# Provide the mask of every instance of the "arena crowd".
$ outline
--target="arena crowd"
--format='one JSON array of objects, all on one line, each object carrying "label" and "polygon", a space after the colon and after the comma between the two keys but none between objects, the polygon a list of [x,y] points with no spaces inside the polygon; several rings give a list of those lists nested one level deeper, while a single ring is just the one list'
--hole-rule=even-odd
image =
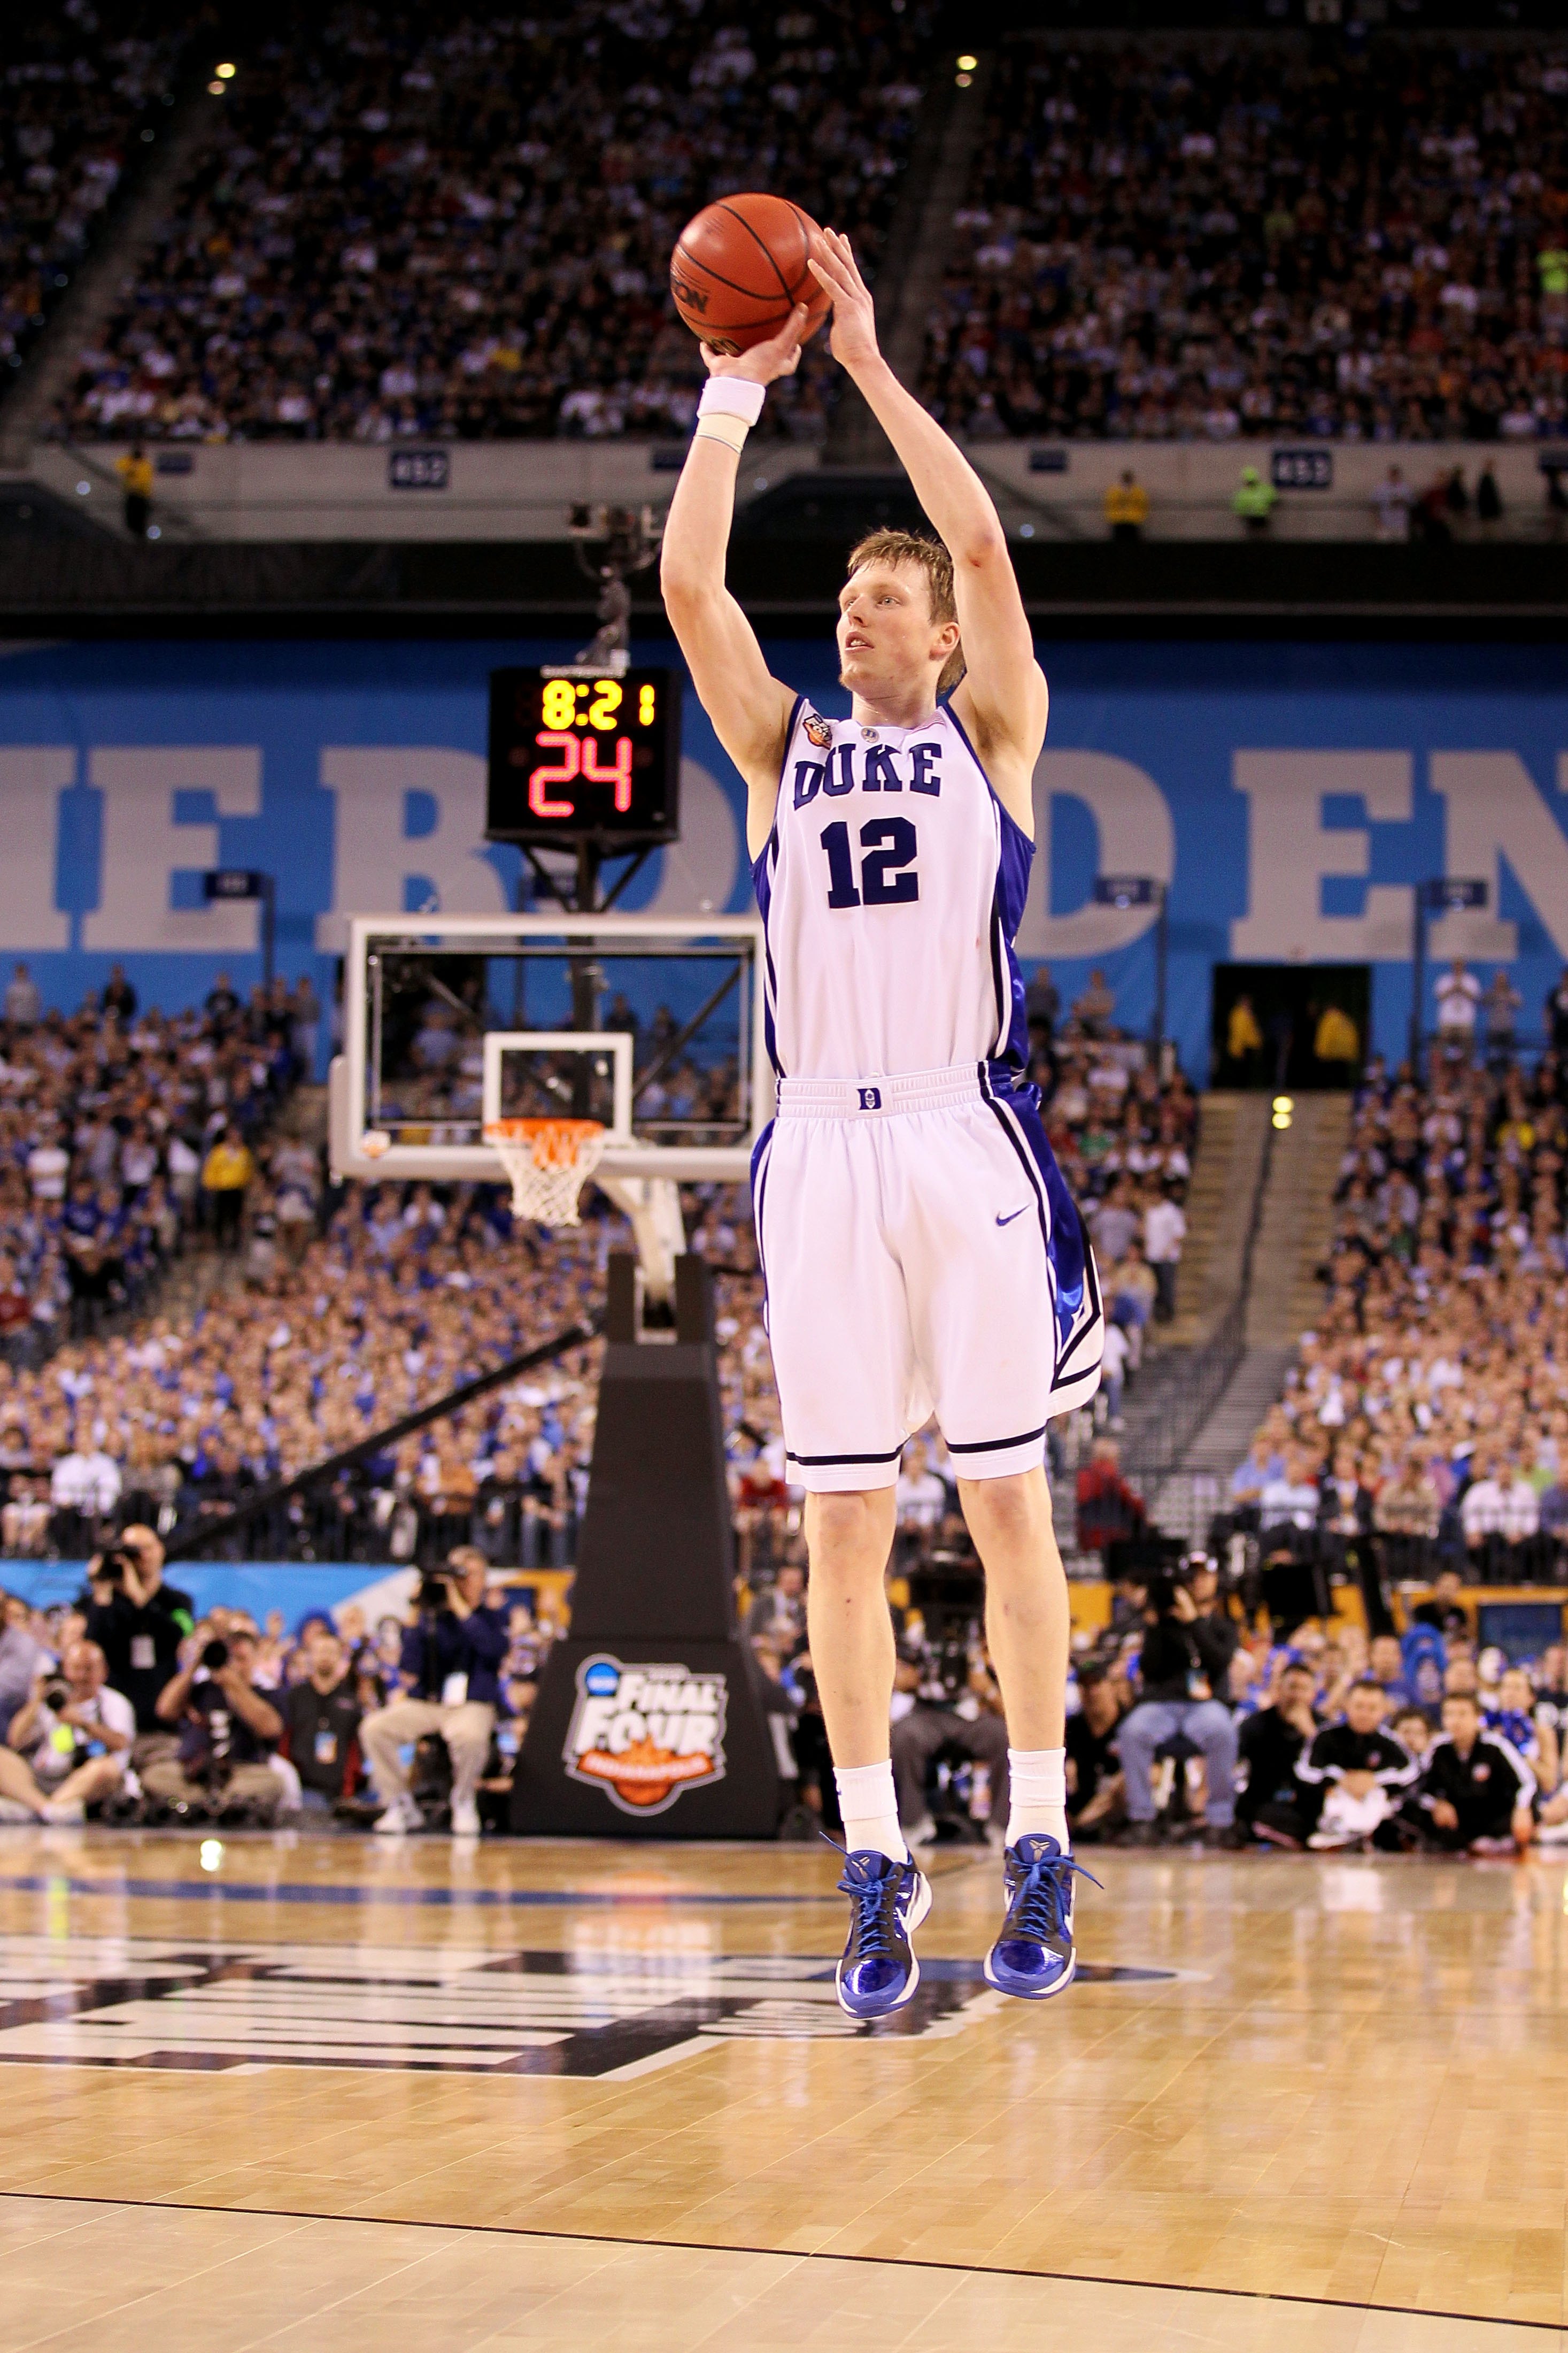
[{"label": "arena crowd", "polygon": [[1528,440],[1568,431],[1568,199],[1561,172],[1568,56],[1560,47],[1432,35],[1416,44],[1335,27],[1322,42],[1226,36],[1110,44],[1060,36],[1015,39],[1002,47],[946,280],[930,321],[921,395],[950,430],[971,437]]},{"label": "arena crowd", "polygon": [[[456,15],[432,33],[368,4],[289,12],[227,86],[226,136],[205,154],[180,195],[171,226],[80,365],[56,427],[68,438],[359,440],[685,434],[703,377],[698,347],[668,301],[668,259],[684,222],[713,196],[745,187],[782,188],[819,219],[847,230],[873,269],[893,208],[929,65],[931,0],[868,12],[843,0],[765,12],[581,0],[544,19]],[[837,373],[819,346],[770,401],[761,433],[820,438]]]},{"label": "arena crowd", "polygon": [[13,11],[0,35],[0,82],[5,91],[5,128],[0,139],[0,366],[19,367],[101,230],[128,173],[167,128],[190,20],[132,0],[65,0],[60,9]]}]

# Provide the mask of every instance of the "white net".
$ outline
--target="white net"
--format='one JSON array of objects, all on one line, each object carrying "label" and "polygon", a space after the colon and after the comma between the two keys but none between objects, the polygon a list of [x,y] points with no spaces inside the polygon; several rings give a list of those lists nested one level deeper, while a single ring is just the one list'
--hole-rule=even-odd
[{"label": "white net", "polygon": [[602,1124],[592,1120],[520,1118],[488,1123],[483,1130],[486,1141],[499,1155],[511,1185],[513,1213],[549,1225],[574,1225],[580,1222],[578,1203],[582,1187],[599,1163],[607,1135]]}]

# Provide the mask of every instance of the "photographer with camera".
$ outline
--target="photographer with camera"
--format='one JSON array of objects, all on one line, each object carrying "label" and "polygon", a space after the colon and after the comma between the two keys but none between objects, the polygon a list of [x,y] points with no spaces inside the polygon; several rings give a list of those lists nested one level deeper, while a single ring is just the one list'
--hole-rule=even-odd
[{"label": "photographer with camera", "polygon": [[357,1736],[362,1716],[354,1671],[340,1636],[331,1626],[320,1620],[310,1627],[306,1651],[308,1664],[305,1677],[277,1695],[285,1725],[284,1756],[291,1762],[301,1784],[300,1801],[305,1811],[329,1810],[353,1793],[359,1760]]},{"label": "photographer with camera", "polygon": [[1147,1587],[1140,1670],[1140,1699],[1121,1727],[1119,1745],[1125,1780],[1129,1845],[1152,1845],[1157,1838],[1152,1774],[1157,1749],[1180,1736],[1189,1740],[1202,1754],[1206,1764],[1205,1843],[1226,1846],[1233,1841],[1237,1736],[1230,1708],[1223,1702],[1238,1640],[1237,1628],[1224,1611],[1215,1566],[1204,1556],[1193,1556],[1175,1571],[1152,1577]]},{"label": "photographer with camera", "polygon": [[45,1670],[36,1677],[30,1695],[12,1721],[5,1746],[0,1749],[0,1798],[48,1823],[80,1823],[87,1806],[114,1795],[124,1779],[136,1728],[133,1710],[125,1695],[108,1686],[108,1666],[100,1646],[79,1639],[68,1646],[58,1670]]},{"label": "photographer with camera", "polygon": [[205,1813],[215,1819],[233,1810],[270,1821],[276,1813],[285,1787],[268,1761],[283,1733],[283,1721],[268,1698],[253,1685],[258,1641],[250,1630],[234,1626],[226,1636],[205,1620],[189,1637],[186,1660],[159,1695],[156,1713],[163,1725],[179,1727],[177,1754],[154,1759],[142,1767],[142,1783],[149,1795],[173,1807]]},{"label": "photographer with camera", "polygon": [[990,1821],[1005,1823],[1009,1801],[1008,1739],[997,1687],[979,1643],[984,1587],[975,1557],[934,1554],[929,1568],[911,1570],[909,1579],[910,1604],[921,1619],[919,1643],[900,1643],[900,1657],[910,1661],[914,1704],[890,1727],[890,1753],[900,1822],[910,1848],[933,1843],[938,1834],[928,1806],[927,1780],[933,1759],[945,1748],[989,1770]]},{"label": "photographer with camera", "polygon": [[452,1763],[451,1827],[456,1836],[478,1836],[479,1825],[475,1792],[486,1762],[501,1696],[499,1678],[510,1644],[503,1613],[484,1604],[489,1563],[477,1546],[459,1546],[449,1554],[447,1567],[425,1573],[416,1597],[416,1620],[403,1634],[400,1666],[412,1683],[408,1694],[363,1718],[359,1737],[378,1794],[386,1808],[374,1827],[378,1835],[395,1836],[424,1827],[399,1751],[426,1735],[438,1733],[446,1743]]},{"label": "photographer with camera", "polygon": [[132,1524],[87,1565],[86,1638],[100,1646],[108,1662],[110,1683],[131,1702],[142,1734],[163,1730],[157,1702],[178,1666],[181,1643],[193,1632],[195,1609],[189,1595],[163,1581],[164,1546],[152,1528]]}]

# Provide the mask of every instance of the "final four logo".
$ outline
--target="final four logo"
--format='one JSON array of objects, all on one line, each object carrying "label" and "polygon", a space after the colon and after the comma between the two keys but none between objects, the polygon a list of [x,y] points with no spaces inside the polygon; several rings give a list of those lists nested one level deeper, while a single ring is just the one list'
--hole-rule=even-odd
[{"label": "final four logo", "polygon": [[600,1787],[623,1811],[641,1815],[666,1810],[685,1789],[709,1785],[723,1778],[727,1688],[722,1672],[692,1673],[679,1663],[627,1665],[603,1652],[583,1662],[577,1672],[577,1696],[563,1754],[569,1777]]}]

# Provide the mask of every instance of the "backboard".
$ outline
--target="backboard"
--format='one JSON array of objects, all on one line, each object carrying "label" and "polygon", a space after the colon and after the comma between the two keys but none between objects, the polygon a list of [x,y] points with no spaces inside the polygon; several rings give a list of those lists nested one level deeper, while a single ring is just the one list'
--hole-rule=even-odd
[{"label": "backboard", "polygon": [[557,1113],[601,1119],[614,1136],[600,1165],[603,1175],[691,1182],[743,1182],[753,1146],[773,1110],[773,1090],[765,1049],[762,923],[752,917],[558,913],[513,916],[362,915],[350,919],[344,979],[343,1042],[331,1071],[331,1157],[337,1176],[363,1178],[495,1181],[499,1165],[481,1135],[486,1117]]}]

